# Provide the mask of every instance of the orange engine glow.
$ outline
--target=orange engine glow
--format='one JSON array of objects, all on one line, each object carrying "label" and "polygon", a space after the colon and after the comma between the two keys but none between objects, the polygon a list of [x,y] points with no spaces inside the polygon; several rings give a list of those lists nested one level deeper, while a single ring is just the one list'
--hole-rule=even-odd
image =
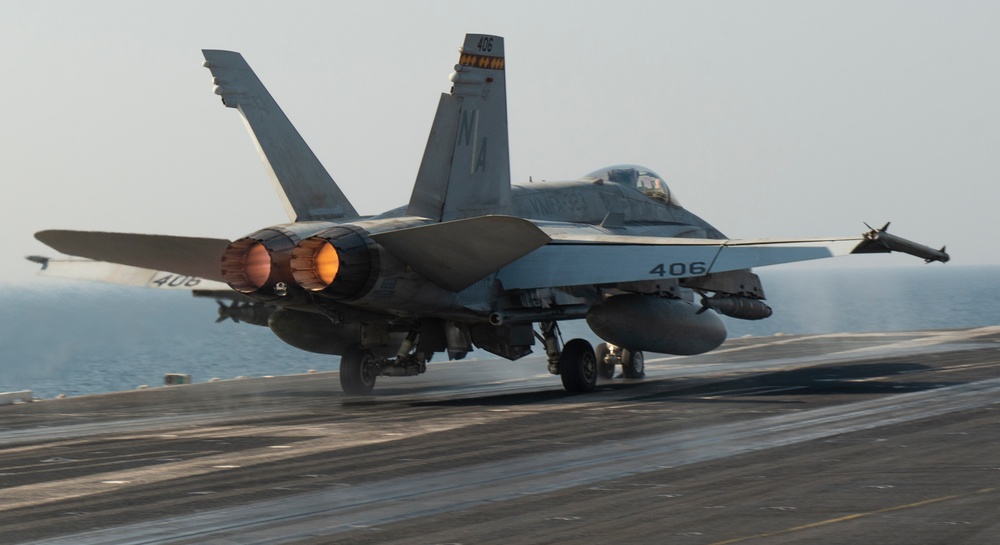
[{"label": "orange engine glow", "polygon": [[315,273],[319,280],[326,285],[330,285],[336,277],[340,267],[340,260],[336,250],[329,242],[324,242],[315,253],[313,259],[313,265]]},{"label": "orange engine glow", "polygon": [[220,271],[225,281],[235,290],[242,293],[253,293],[265,286],[272,274],[272,257],[268,248],[260,241],[248,237],[235,241],[229,245],[223,254],[220,265]]},{"label": "orange engine glow", "polygon": [[247,282],[255,289],[262,287],[266,283],[271,271],[271,261],[269,253],[262,243],[257,242],[251,245],[245,255],[244,268],[244,272]]},{"label": "orange engine glow", "polygon": [[312,237],[302,241],[292,250],[290,264],[292,276],[301,287],[311,291],[317,291],[324,290],[332,284],[341,270],[341,260],[337,250],[330,242],[318,237]]}]

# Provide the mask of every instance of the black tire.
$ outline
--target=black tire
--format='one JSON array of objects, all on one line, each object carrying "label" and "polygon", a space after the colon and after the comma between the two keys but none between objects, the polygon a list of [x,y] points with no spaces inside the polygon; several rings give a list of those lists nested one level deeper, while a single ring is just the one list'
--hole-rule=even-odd
[{"label": "black tire", "polygon": [[623,374],[625,378],[634,379],[639,379],[645,377],[644,368],[644,356],[642,351],[635,351],[624,349],[622,351],[622,362]]},{"label": "black tire", "polygon": [[605,379],[614,379],[615,364],[613,360],[609,360],[610,352],[607,343],[599,343],[595,349],[595,354],[598,365],[599,376]]},{"label": "black tire", "polygon": [[341,357],[340,370],[340,382],[344,393],[348,395],[359,396],[369,395],[373,390],[377,376],[378,370],[371,351],[363,348],[356,344],[350,346]]},{"label": "black tire", "polygon": [[580,393],[592,391],[596,385],[598,373],[598,364],[595,353],[590,343],[583,339],[573,339],[565,344],[559,359],[559,367],[561,379],[564,387],[569,393]]}]

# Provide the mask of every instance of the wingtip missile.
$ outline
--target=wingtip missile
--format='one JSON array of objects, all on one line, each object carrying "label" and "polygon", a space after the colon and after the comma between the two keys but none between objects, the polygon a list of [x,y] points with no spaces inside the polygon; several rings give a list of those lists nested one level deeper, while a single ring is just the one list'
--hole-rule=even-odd
[{"label": "wingtip missile", "polygon": [[934,261],[946,262],[951,258],[946,252],[946,246],[942,246],[942,247],[938,252],[943,255],[943,259],[939,259],[925,258],[925,263],[930,263]]},{"label": "wingtip missile", "polygon": [[932,248],[889,233],[887,230],[891,222],[887,222],[882,228],[878,229],[871,228],[867,223],[865,224],[870,230],[863,235],[867,243],[859,246],[857,253],[884,251],[889,252],[896,251],[924,259],[927,264],[936,261],[944,263],[951,259],[944,245],[939,251]]}]

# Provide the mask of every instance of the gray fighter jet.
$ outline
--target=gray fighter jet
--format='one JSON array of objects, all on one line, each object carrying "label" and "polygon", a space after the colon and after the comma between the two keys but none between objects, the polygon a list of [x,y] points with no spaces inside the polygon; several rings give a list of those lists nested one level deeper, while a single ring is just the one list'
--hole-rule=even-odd
[{"label": "gray fighter jet", "polygon": [[[238,52],[204,50],[205,64],[223,104],[241,113],[291,219],[235,240],[74,231],[41,231],[35,237],[60,252],[94,260],[228,284],[243,299],[266,305],[266,322],[280,339],[302,350],[341,356],[340,381],[346,394],[362,395],[371,392],[378,376],[418,375],[436,352],[461,360],[474,346],[514,361],[530,353],[537,339],[548,357],[548,367],[571,393],[592,390],[599,376],[612,378],[618,365],[627,379],[643,377],[643,351],[683,355],[707,352],[722,344],[727,332],[718,314],[757,320],[771,315],[755,267],[858,253],[901,251],[932,261],[948,261],[948,254],[887,233],[887,226],[856,237],[788,240],[732,240],[683,206],[661,176],[648,168],[632,165],[610,166],[573,180],[510,184],[503,38],[472,33],[466,37],[447,92],[442,94],[408,205],[374,216],[360,216]],[[583,318],[605,342],[595,348],[583,338],[562,343],[558,322]]]}]

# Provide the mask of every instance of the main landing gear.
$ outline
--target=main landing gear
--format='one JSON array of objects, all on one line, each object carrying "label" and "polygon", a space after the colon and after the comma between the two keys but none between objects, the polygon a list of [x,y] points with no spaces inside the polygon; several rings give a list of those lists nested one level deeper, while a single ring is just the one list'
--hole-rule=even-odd
[{"label": "main landing gear", "polygon": [[343,391],[348,395],[369,395],[373,389],[376,379],[380,372],[378,363],[370,350],[362,348],[356,344],[349,347],[341,357],[340,368],[340,380]]},{"label": "main landing gear", "polygon": [[644,378],[644,357],[641,351],[632,351],[605,343],[598,344],[596,351],[589,342],[583,339],[573,339],[565,343],[562,349],[559,348],[561,336],[556,322],[542,322],[540,326],[541,330],[539,337],[543,344],[548,358],[548,368],[550,373],[559,375],[566,391],[572,393],[592,392],[596,385],[598,376],[608,379],[614,378],[615,365],[622,365],[624,378]]},{"label": "main landing gear", "polygon": [[[642,351],[625,349],[608,343],[599,343],[595,349],[587,340],[578,338],[570,340],[563,345],[557,321],[539,323],[541,333],[536,333],[537,338],[542,341],[548,360],[548,371],[559,376],[566,391],[572,393],[591,392],[596,386],[598,378],[613,379],[616,366],[621,366],[623,378],[639,379],[644,377],[644,359]],[[361,396],[371,394],[378,376],[411,376],[424,373],[429,356],[416,349],[420,332],[413,330],[400,347],[395,356],[387,357],[383,354],[376,354],[370,349],[357,344],[350,345],[341,357],[340,368],[340,382],[345,395]]]},{"label": "main landing gear", "polygon": [[596,352],[600,373],[603,378],[609,379],[614,378],[615,365],[620,365],[622,369],[622,377],[630,379],[639,379],[644,377],[644,356],[642,351],[625,349],[608,343],[601,343],[596,348]]},{"label": "main landing gear", "polygon": [[414,376],[426,372],[426,364],[429,359],[424,353],[417,350],[419,334],[415,329],[407,337],[394,357],[378,357],[369,349],[356,344],[349,346],[341,358],[339,375],[342,389],[346,395],[361,396],[371,394],[378,376]]}]

